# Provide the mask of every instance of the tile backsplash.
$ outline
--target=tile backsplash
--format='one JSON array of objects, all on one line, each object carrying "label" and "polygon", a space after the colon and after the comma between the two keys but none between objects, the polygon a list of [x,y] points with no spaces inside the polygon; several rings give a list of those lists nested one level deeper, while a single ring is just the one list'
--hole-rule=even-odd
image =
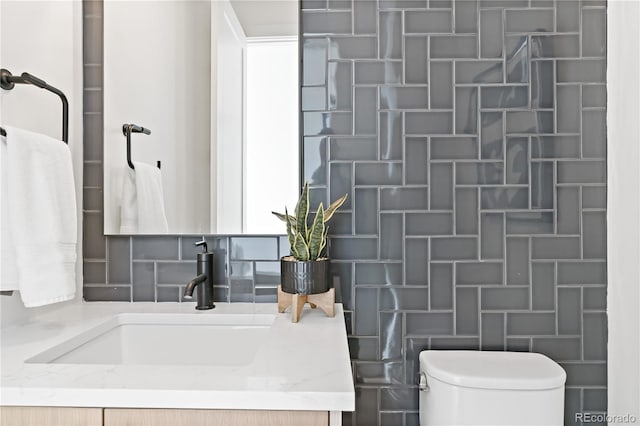
[{"label": "tile backsplash", "polygon": [[[305,0],[301,1],[303,176],[312,183],[313,204],[349,193],[351,197],[332,222],[331,253],[334,275],[344,305],[357,395],[357,412],[343,416],[346,425],[418,425],[418,395],[416,379],[418,353],[425,349],[457,349],[531,351],[547,354],[567,371],[565,424],[576,424],[575,412],[606,412],[606,52],[606,2],[598,0]],[[104,237],[102,225],[102,1],[85,1],[85,27],[84,290],[85,300],[180,301],[180,287],[195,274],[195,242],[201,236]],[[216,280],[217,301],[274,301],[279,274],[278,258],[289,249],[282,236],[205,236],[218,253],[220,275]]]}]

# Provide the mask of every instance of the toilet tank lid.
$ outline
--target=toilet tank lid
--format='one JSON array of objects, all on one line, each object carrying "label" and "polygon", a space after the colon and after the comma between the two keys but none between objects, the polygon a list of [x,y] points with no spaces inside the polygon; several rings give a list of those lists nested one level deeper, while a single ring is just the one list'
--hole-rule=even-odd
[{"label": "toilet tank lid", "polygon": [[454,385],[474,388],[493,389],[507,389],[530,390],[551,389],[563,386],[566,379],[566,373],[557,363],[542,354],[534,353],[478,351],[424,351],[420,353],[420,370],[430,376],[441,381]]}]

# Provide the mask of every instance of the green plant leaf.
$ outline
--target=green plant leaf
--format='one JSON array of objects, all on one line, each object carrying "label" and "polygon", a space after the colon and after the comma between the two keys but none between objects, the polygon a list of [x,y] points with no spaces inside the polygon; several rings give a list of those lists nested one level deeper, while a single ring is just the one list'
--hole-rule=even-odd
[{"label": "green plant leaf", "polygon": [[293,247],[295,248],[294,255],[296,260],[303,261],[309,261],[309,249],[304,239],[299,232],[295,236],[294,243]]},{"label": "green plant leaf", "polygon": [[295,230],[295,224],[296,218],[292,215],[284,214],[272,211],[272,214],[276,216],[277,218],[286,223],[288,218],[292,222],[291,225],[294,230]]},{"label": "green plant leaf", "polygon": [[327,210],[324,211],[323,219],[325,223],[329,221],[332,217],[336,210],[347,200],[348,194],[345,194],[344,196],[340,198],[335,201],[329,206]]},{"label": "green plant leaf", "polygon": [[328,240],[328,232],[329,228],[327,225],[324,230],[324,232],[322,240],[322,244],[320,250],[318,254],[319,258],[322,255],[325,248],[327,244]]},{"label": "green plant leaf", "polygon": [[286,215],[284,216],[286,220],[286,223],[287,227],[286,227],[289,244],[291,248],[291,252],[295,255],[295,249],[294,245],[295,237],[293,228],[292,223],[293,218],[288,213],[285,206],[285,211]]},{"label": "green plant leaf", "polygon": [[297,234],[302,234],[306,240],[308,237],[308,231],[307,220],[309,209],[309,185],[306,181],[304,187],[296,208],[296,230]]},{"label": "green plant leaf", "polygon": [[320,203],[313,222],[310,233],[309,240],[309,246],[310,260],[317,260],[320,254],[322,248],[322,244],[324,235],[324,225],[323,216],[324,210],[323,205],[324,204]]}]

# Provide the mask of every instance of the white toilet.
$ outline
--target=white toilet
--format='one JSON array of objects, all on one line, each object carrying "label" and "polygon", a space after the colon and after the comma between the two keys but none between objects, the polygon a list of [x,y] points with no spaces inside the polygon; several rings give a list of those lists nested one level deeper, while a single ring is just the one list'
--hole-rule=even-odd
[{"label": "white toilet", "polygon": [[536,353],[469,351],[422,351],[420,355],[420,426],[451,425],[507,425],[511,426],[528,425],[563,425],[564,388],[566,373],[559,365],[547,357]]}]

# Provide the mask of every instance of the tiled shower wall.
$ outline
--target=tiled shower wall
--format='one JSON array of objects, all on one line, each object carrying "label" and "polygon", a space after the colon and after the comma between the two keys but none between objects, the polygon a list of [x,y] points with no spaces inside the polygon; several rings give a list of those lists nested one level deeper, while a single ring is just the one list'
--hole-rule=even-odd
[{"label": "tiled shower wall", "polygon": [[359,425],[417,424],[418,395],[416,384],[419,351],[426,349],[466,349],[532,351],[548,354],[568,371],[565,424],[574,424],[574,412],[606,410],[606,375],[605,72],[605,3],[601,1],[543,0],[306,0],[302,1],[304,174],[312,182],[315,200],[327,201],[348,191],[350,200],[333,224],[331,254],[343,283],[343,298],[351,319],[350,342],[357,393],[357,411],[352,422]]},{"label": "tiled shower wall", "polygon": [[[306,0],[302,3],[304,174],[312,184],[316,203],[348,192],[351,197],[332,224],[331,253],[345,308],[357,393],[357,412],[344,418],[347,424],[370,425],[418,424],[417,355],[423,348],[541,351],[560,363],[567,370],[566,424],[574,424],[574,412],[606,412],[605,109],[605,3],[601,1],[551,0]],[[199,236],[104,237],[102,225],[102,1],[85,1],[85,265],[85,300],[178,301],[179,287],[195,273],[193,243]],[[254,237],[207,236],[219,255],[216,299],[230,301],[274,301],[279,256],[289,248],[280,236]]]}]

